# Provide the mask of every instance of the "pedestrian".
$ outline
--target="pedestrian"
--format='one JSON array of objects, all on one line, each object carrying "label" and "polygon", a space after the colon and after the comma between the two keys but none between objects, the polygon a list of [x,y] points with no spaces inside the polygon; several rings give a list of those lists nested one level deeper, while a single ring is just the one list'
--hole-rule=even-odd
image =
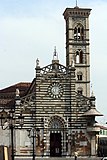
[{"label": "pedestrian", "polygon": [[75,152],[75,160],[77,160],[78,154],[78,152]]}]

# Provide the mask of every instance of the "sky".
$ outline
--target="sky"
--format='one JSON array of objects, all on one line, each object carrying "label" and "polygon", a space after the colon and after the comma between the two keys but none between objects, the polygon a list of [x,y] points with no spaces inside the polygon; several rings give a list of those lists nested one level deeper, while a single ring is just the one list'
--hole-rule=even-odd
[{"label": "sky", "polygon": [[[53,58],[54,46],[56,46],[59,59],[61,64],[65,65],[65,21],[63,17],[63,13],[66,8],[73,8],[76,4],[76,0],[0,0],[0,89],[2,89],[20,82],[31,82],[35,76],[36,59],[39,58],[41,67],[50,64]],[[106,51],[107,43],[107,0],[78,0],[78,6],[82,8],[90,8],[92,9],[90,17],[90,48],[91,74],[91,78],[92,88],[96,97],[96,107],[104,116],[98,119],[99,122],[105,124],[107,120],[107,114],[106,103],[107,96],[106,92],[107,86],[107,55]]]}]

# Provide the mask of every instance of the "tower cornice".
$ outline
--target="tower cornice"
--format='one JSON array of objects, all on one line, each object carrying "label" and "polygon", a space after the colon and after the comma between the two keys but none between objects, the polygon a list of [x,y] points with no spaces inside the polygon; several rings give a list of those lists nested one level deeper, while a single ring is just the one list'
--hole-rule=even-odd
[{"label": "tower cornice", "polygon": [[66,8],[63,14],[64,18],[65,19],[66,19],[71,16],[78,17],[76,16],[81,17],[88,17],[89,16],[92,9],[88,8],[80,8],[77,6],[73,8]]}]

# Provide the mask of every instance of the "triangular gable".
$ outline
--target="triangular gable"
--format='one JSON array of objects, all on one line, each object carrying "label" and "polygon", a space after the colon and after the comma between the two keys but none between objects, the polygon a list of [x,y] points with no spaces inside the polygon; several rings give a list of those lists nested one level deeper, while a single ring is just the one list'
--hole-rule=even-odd
[{"label": "triangular gable", "polygon": [[41,77],[47,77],[47,76],[51,78],[52,75],[53,77],[55,73],[56,74],[60,77],[63,76],[64,79],[65,75],[66,77],[69,72],[69,69],[63,65],[62,65],[58,63],[53,63],[51,64],[46,66],[40,69],[40,73]]}]

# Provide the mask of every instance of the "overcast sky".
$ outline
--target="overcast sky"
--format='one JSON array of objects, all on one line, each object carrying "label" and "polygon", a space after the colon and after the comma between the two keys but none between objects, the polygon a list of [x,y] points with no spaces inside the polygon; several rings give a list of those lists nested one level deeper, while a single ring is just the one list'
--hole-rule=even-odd
[{"label": "overcast sky", "polygon": [[[60,62],[60,63],[65,65],[65,21],[62,15],[66,7],[75,7],[77,1],[73,0],[0,0],[0,89],[2,89],[20,82],[31,82],[35,76],[35,62],[37,58],[39,58],[41,67],[50,64],[53,56],[54,46],[56,46]],[[91,82],[93,86],[94,93],[96,97],[96,101],[97,109],[105,115],[98,121],[105,123],[107,120],[107,108],[106,103],[107,96],[106,92],[107,86],[107,50],[106,52],[107,46],[107,0],[78,0],[78,7],[85,7],[92,9],[90,17],[90,38],[91,68]]]}]

